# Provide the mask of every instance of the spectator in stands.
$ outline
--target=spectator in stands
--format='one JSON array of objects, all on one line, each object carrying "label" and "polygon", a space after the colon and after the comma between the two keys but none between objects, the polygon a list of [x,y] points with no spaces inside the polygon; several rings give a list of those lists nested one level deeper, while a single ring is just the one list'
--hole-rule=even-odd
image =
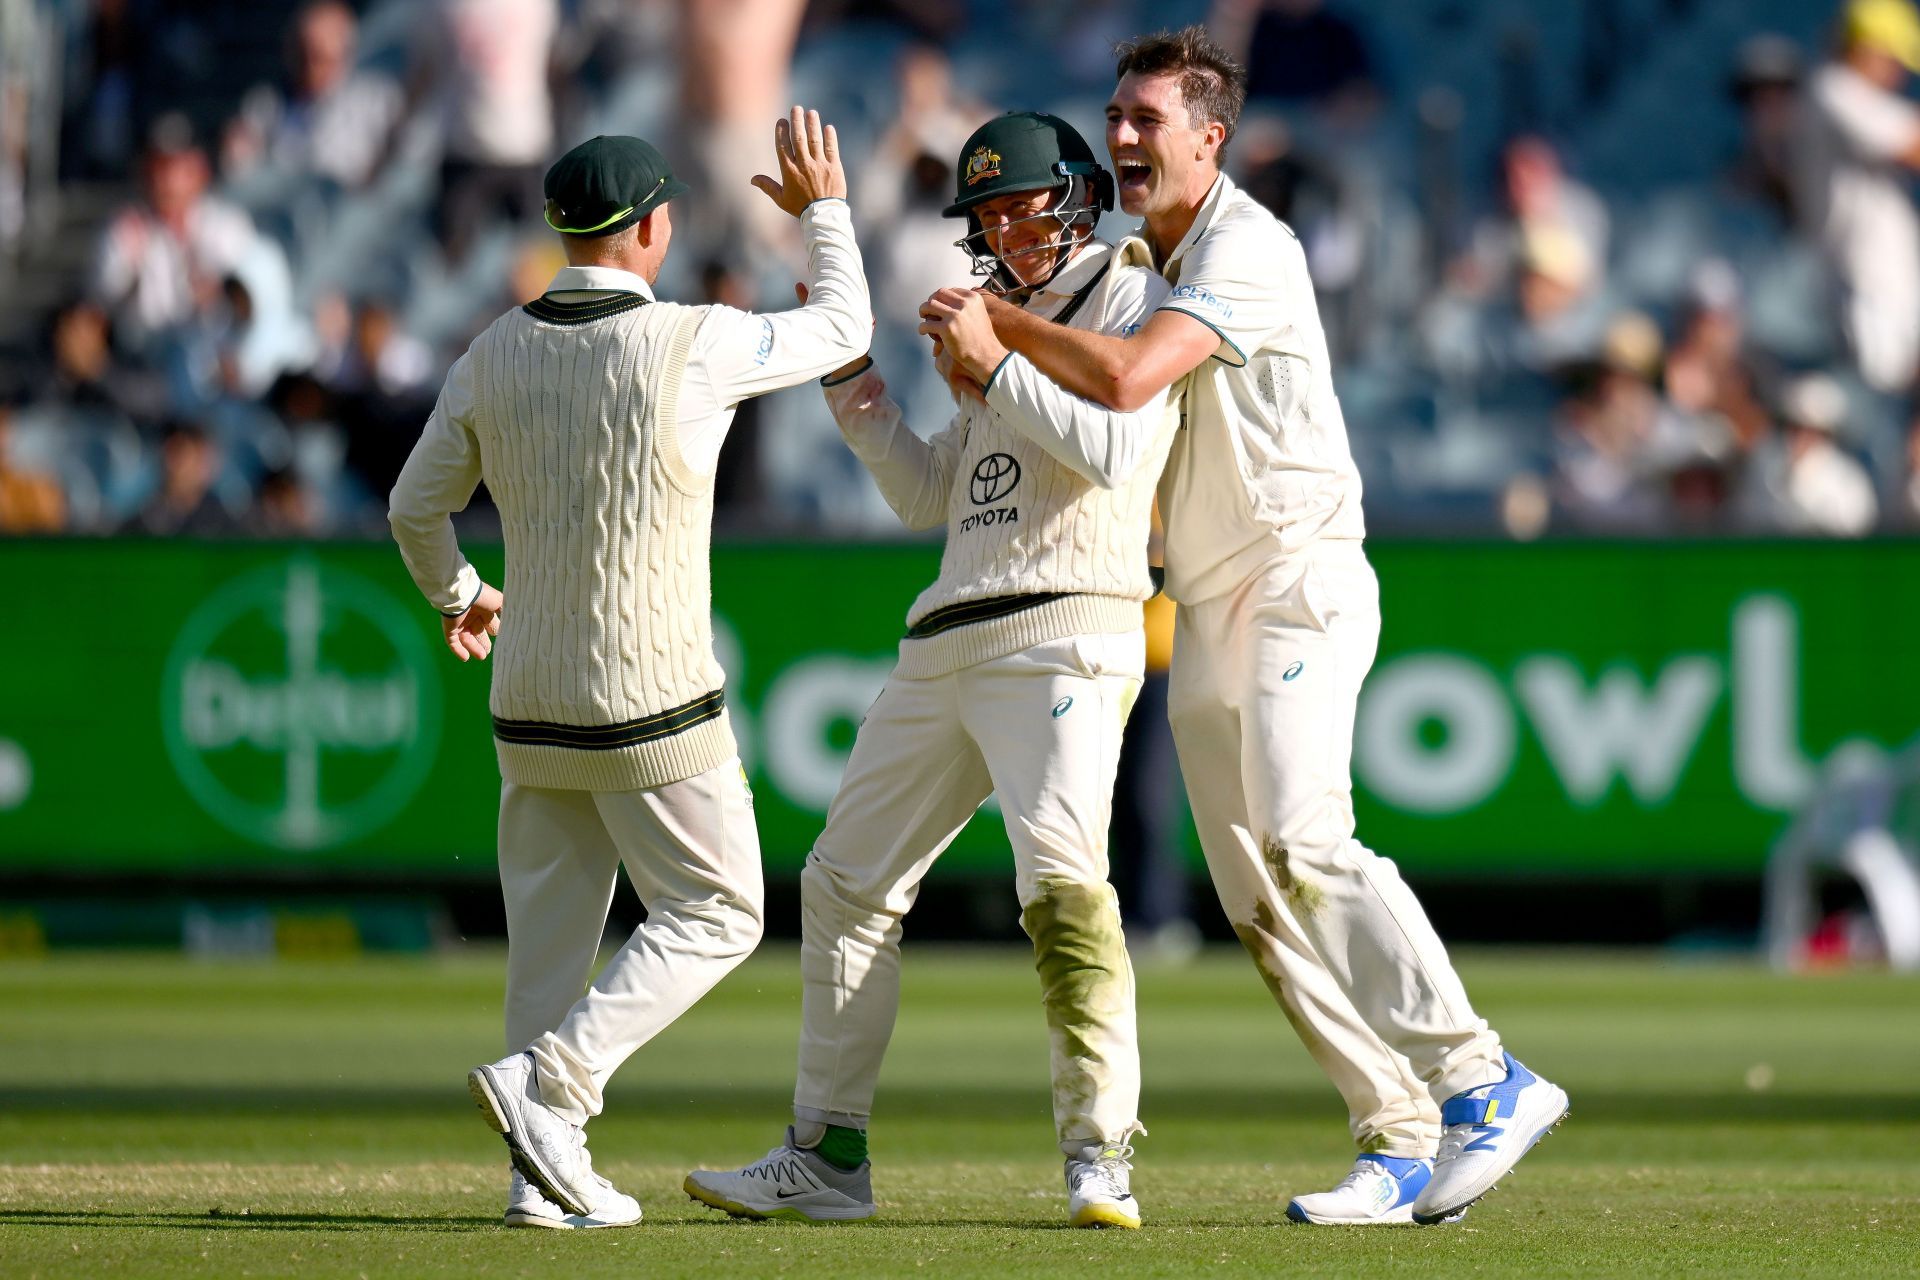
[{"label": "spectator in stands", "polygon": [[1877,520],[1878,506],[1872,481],[1864,467],[1836,445],[1835,436],[1845,423],[1848,409],[1845,391],[1825,374],[1807,374],[1789,384],[1781,401],[1783,438],[1759,454],[1752,469],[1744,506],[1749,521],[1763,528],[1793,534],[1856,537],[1869,533]]},{"label": "spectator in stands", "polygon": [[1567,365],[1594,357],[1603,343],[1608,317],[1604,297],[1592,286],[1597,269],[1582,241],[1559,226],[1544,224],[1529,227],[1521,241],[1510,294],[1470,320],[1477,335],[1470,358],[1470,372],[1482,383],[1546,378]]},{"label": "spectator in stands", "polygon": [[1248,70],[1247,97],[1249,104],[1308,105],[1331,107],[1338,111],[1370,108],[1378,99],[1375,65],[1364,34],[1354,20],[1326,8],[1322,0],[1215,0],[1207,26]]},{"label": "spectator in stands", "polygon": [[262,161],[285,173],[314,175],[349,189],[361,188],[375,176],[402,116],[404,101],[400,87],[383,73],[355,67],[359,23],[352,9],[340,0],[312,0],[296,13],[288,43],[289,83],[285,93],[265,84],[248,93],[224,141],[223,164],[229,173]]},{"label": "spectator in stands", "polygon": [[212,490],[221,465],[220,451],[204,429],[197,424],[181,421],[170,425],[161,446],[161,480],[158,490],[134,520],[128,531],[158,536],[218,536],[240,532],[240,526]]},{"label": "spectator in stands", "polygon": [[1878,391],[1900,393],[1911,385],[1920,362],[1920,223],[1908,184],[1920,164],[1920,109],[1900,92],[1909,72],[1920,69],[1920,17],[1910,0],[1852,0],[1844,11],[1835,52],[1810,78],[1798,142],[1796,204],[1803,230],[1825,249],[1844,291],[1842,321],[1863,378]]},{"label": "spectator in stands", "polygon": [[246,515],[242,525],[248,533],[258,537],[292,539],[310,538],[322,532],[321,505],[296,472],[289,468],[280,468],[270,472],[262,478],[254,505]]},{"label": "spectator in stands", "polygon": [[450,260],[460,262],[490,223],[503,217],[524,224],[538,217],[543,205],[541,180],[554,145],[550,71],[559,15],[556,0],[428,0],[416,33],[408,100],[435,103],[443,128],[443,154],[435,229]]},{"label": "spectator in stands", "polygon": [[12,429],[13,406],[0,402],[0,534],[57,533],[66,525],[66,506],[64,493],[55,477],[23,465],[13,460]]},{"label": "spectator in stands", "polygon": [[1490,296],[1509,286],[1521,266],[1531,237],[1536,248],[1543,237],[1562,244],[1571,241],[1584,265],[1582,291],[1603,284],[1608,251],[1609,217],[1603,201],[1590,189],[1565,173],[1557,150],[1543,138],[1524,135],[1508,143],[1501,155],[1499,196],[1501,209],[1481,219],[1472,232],[1467,254],[1450,268],[1450,286],[1476,296]]},{"label": "spectator in stands", "polygon": [[57,314],[50,331],[50,358],[35,393],[38,401],[85,415],[110,415],[143,426],[153,423],[164,410],[167,393],[163,379],[113,358],[109,318],[97,305],[83,301],[69,305]]},{"label": "spectator in stands", "polygon": [[1900,495],[1900,516],[1903,524],[1911,529],[1920,529],[1920,416],[1916,416],[1909,426],[1906,450],[1907,476]]},{"label": "spectator in stands", "polygon": [[92,266],[92,300],[126,326],[126,335],[138,345],[183,325],[218,296],[223,280],[239,272],[256,247],[255,229],[246,214],[207,192],[211,172],[204,151],[194,143],[190,124],[182,115],[168,115],[155,122],[142,164],[143,200],[115,216],[101,241]]},{"label": "spectator in stands", "polygon": [[[701,224],[683,229],[698,256],[725,251],[737,262],[743,254],[758,266],[787,260],[797,248],[793,223],[746,184],[764,166],[765,122],[786,112],[786,87],[806,0],[713,0],[680,6],[680,155],[674,169],[704,194]],[[856,1],[838,14],[841,18],[882,17],[896,5]],[[958,0],[939,0],[920,6],[930,18],[965,15]],[[917,6],[908,0],[897,7],[910,10]]]},{"label": "spectator in stands", "polygon": [[1669,517],[1672,476],[1725,455],[1725,436],[1663,401],[1656,387],[1663,355],[1659,329],[1648,317],[1629,311],[1610,324],[1598,360],[1575,365],[1566,373],[1575,391],[1562,405],[1557,420],[1555,493],[1562,510],[1581,528],[1644,532],[1661,527]]},{"label": "spectator in stands", "polygon": [[1701,264],[1695,271],[1674,344],[1665,362],[1664,379],[1667,398],[1681,411],[1722,422],[1734,448],[1744,453],[1758,446],[1771,430],[1770,416],[1760,399],[1751,354],[1747,349],[1740,283],[1734,268],[1724,260],[1713,259]]},{"label": "spectator in stands", "polygon": [[40,50],[38,19],[33,0],[0,0],[0,259],[10,255],[24,228],[26,184],[37,56]]},{"label": "spectator in stands", "polygon": [[1793,153],[1803,71],[1801,52],[1793,41],[1777,34],[1759,34],[1740,45],[1729,90],[1742,115],[1741,147],[1726,177],[1733,194],[1773,210],[1787,224],[1793,223]]}]

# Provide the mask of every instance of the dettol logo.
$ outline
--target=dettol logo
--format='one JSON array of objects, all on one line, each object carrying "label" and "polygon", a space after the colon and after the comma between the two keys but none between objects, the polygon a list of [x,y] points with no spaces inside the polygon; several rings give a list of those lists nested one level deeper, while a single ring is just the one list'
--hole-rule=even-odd
[{"label": "dettol logo", "polygon": [[255,841],[294,851],[318,850],[364,836],[391,820],[411,798],[431,765],[438,742],[440,707],[439,677],[428,661],[432,650],[413,613],[369,581],[301,556],[232,580],[208,597],[188,617],[167,660],[161,707],[170,759],[188,791],[220,824]]}]

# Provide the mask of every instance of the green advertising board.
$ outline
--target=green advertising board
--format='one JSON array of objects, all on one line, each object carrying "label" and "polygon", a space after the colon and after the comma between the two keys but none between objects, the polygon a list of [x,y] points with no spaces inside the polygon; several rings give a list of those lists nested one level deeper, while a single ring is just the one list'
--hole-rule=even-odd
[{"label": "green advertising board", "polygon": [[[1354,762],[1361,838],[1419,875],[1756,873],[1770,842],[1837,756],[1884,751],[1920,733],[1920,672],[1911,655],[1920,626],[1920,543],[1477,544],[1409,542],[1373,545],[1386,610],[1382,647],[1359,711]],[[389,546],[65,541],[0,542],[0,576],[15,607],[0,634],[0,873],[366,874],[490,876],[497,778],[486,710],[487,665],[455,663]],[[937,545],[797,544],[719,546],[714,557],[716,636],[771,872],[794,874],[819,827],[859,720],[887,673],[907,605],[936,568]],[[1007,865],[1005,838],[992,814],[981,815],[942,861],[944,873],[991,872]],[[498,549],[479,551],[483,571],[498,570]]]}]

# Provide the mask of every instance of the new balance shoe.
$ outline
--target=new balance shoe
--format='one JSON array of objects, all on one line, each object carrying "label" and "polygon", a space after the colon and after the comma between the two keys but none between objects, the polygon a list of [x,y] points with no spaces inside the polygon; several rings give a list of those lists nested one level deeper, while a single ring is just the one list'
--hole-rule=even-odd
[{"label": "new balance shoe", "polygon": [[695,1170],[682,1183],[688,1195],[696,1201],[740,1218],[824,1221],[869,1219],[875,1213],[870,1160],[851,1170],[838,1169],[813,1150],[794,1146],[794,1130],[789,1126],[784,1142],[760,1159],[734,1171]]},{"label": "new balance shoe", "polygon": [[1297,1196],[1287,1205],[1286,1216],[1294,1222],[1318,1225],[1379,1225],[1412,1223],[1414,1201],[1432,1178],[1432,1161],[1424,1159],[1402,1158],[1368,1154],[1359,1157],[1345,1179],[1328,1191]]},{"label": "new balance shoe", "polygon": [[636,1225],[642,1220],[642,1209],[632,1197],[611,1189],[590,1215],[570,1214],[552,1201],[515,1169],[512,1173],[504,1222],[508,1228],[583,1229],[615,1228]]},{"label": "new balance shoe", "polygon": [[1105,1228],[1138,1229],[1141,1224],[1139,1206],[1130,1189],[1131,1147],[1123,1144],[1089,1144],[1078,1156],[1066,1159],[1064,1173],[1069,1196],[1070,1226],[1078,1228]]},{"label": "new balance shoe", "polygon": [[474,1068],[468,1075],[469,1090],[489,1126],[505,1138],[514,1166],[545,1194],[570,1214],[591,1216],[605,1196],[613,1192],[610,1184],[593,1172],[583,1130],[548,1106],[540,1096],[533,1058],[525,1051],[489,1065]]},{"label": "new balance shoe", "polygon": [[1507,1072],[1504,1080],[1463,1091],[1442,1104],[1443,1131],[1431,1179],[1413,1204],[1414,1221],[1422,1223],[1444,1222],[1489,1192],[1540,1139],[1564,1118],[1568,1110],[1568,1097],[1562,1089],[1529,1071],[1510,1055],[1504,1055]]}]

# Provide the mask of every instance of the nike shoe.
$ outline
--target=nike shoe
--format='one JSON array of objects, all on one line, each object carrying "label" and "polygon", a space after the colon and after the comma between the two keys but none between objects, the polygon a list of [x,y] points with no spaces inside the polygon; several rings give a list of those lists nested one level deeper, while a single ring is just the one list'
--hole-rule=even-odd
[{"label": "nike shoe", "polygon": [[1504,1055],[1507,1072],[1505,1080],[1463,1091],[1442,1105],[1443,1132],[1430,1181],[1413,1204],[1415,1222],[1438,1223],[1463,1210],[1493,1189],[1527,1151],[1567,1115],[1569,1097],[1557,1086],[1533,1074],[1510,1055]]},{"label": "nike shoe", "polygon": [[1412,1223],[1414,1201],[1432,1178],[1432,1161],[1424,1159],[1402,1158],[1368,1154],[1360,1156],[1347,1176],[1331,1190],[1294,1197],[1285,1213],[1294,1222],[1318,1225],[1375,1225]]},{"label": "nike shoe", "polygon": [[637,1225],[642,1219],[641,1207],[632,1197],[611,1189],[591,1215],[572,1215],[547,1198],[516,1169],[512,1173],[504,1224],[510,1228],[581,1229],[611,1228]]},{"label": "nike shoe", "polygon": [[1116,1144],[1092,1144],[1082,1149],[1080,1156],[1066,1159],[1064,1173],[1069,1196],[1070,1226],[1078,1228],[1104,1228],[1139,1229],[1141,1222],[1138,1204],[1130,1189],[1131,1146]]},{"label": "nike shoe", "polygon": [[546,1105],[539,1092],[533,1058],[524,1051],[489,1065],[474,1068],[468,1075],[469,1090],[489,1126],[505,1138],[514,1166],[547,1196],[572,1215],[592,1216],[604,1197],[615,1193],[608,1182],[593,1172],[583,1130]]},{"label": "nike shoe", "polygon": [[688,1195],[696,1201],[740,1218],[815,1221],[859,1220],[873,1216],[875,1208],[871,1184],[871,1162],[863,1162],[856,1170],[840,1170],[810,1149],[794,1146],[794,1130],[789,1126],[785,1142],[760,1159],[736,1171],[695,1170],[682,1183]]}]

